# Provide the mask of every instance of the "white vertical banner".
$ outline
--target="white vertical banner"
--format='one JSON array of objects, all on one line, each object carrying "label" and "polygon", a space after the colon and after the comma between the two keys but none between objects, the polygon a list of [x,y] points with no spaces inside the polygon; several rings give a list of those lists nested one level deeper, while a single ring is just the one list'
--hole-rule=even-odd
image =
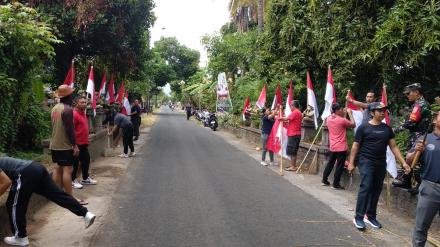
[{"label": "white vertical banner", "polygon": [[229,93],[228,84],[226,78],[226,74],[223,72],[218,75],[217,95],[216,110],[218,112],[228,112],[232,111],[232,104]]}]

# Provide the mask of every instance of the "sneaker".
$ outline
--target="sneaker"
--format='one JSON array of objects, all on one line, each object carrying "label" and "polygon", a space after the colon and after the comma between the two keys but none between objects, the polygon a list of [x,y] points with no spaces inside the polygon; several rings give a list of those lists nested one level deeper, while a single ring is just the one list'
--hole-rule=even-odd
[{"label": "sneaker", "polygon": [[97,183],[97,181],[89,177],[87,179],[83,179],[81,180],[81,184],[86,185],[96,185]]},{"label": "sneaker", "polygon": [[129,157],[135,157],[136,155],[136,153],[134,152],[130,152]]},{"label": "sneaker", "polygon": [[96,217],[93,213],[89,212],[88,211],[84,217],[85,224],[85,228],[87,228],[91,226],[93,224]]},{"label": "sneaker", "polygon": [[269,164],[269,165],[274,166],[278,166],[279,164],[277,162],[273,161],[272,160]]},{"label": "sneaker", "polygon": [[82,189],[83,187],[84,186],[77,181],[79,180],[74,179],[76,180],[72,181],[72,187],[75,189]]},{"label": "sneaker", "polygon": [[263,166],[268,166],[268,163],[264,162],[266,161],[262,161],[259,163]]},{"label": "sneaker", "polygon": [[374,228],[378,229],[382,228],[381,222],[380,224],[376,219],[372,218],[369,219],[366,215],[364,218],[364,222],[367,223]]},{"label": "sneaker", "polygon": [[118,155],[118,157],[124,158],[128,158],[129,157],[128,154],[123,153],[123,154]]},{"label": "sneaker", "polygon": [[322,183],[322,186],[328,186],[331,184],[327,181],[322,181],[321,185]]},{"label": "sneaker", "polygon": [[353,222],[355,226],[358,230],[362,231],[366,229],[366,226],[363,220],[362,219],[358,219],[355,218],[354,217]]},{"label": "sneaker", "polygon": [[5,243],[10,245],[21,246],[25,246],[29,245],[29,242],[28,237],[25,237],[21,238],[14,236],[10,236],[12,237],[5,237],[4,240]]},{"label": "sneaker", "polygon": [[335,190],[344,190],[345,188],[344,187],[340,185],[335,185],[337,186],[334,185],[330,187]]}]

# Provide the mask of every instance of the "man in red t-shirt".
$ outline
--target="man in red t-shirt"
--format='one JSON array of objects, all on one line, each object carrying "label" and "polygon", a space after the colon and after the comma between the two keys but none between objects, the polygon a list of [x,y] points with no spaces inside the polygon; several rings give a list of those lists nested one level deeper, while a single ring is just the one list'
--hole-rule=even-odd
[{"label": "man in red t-shirt", "polygon": [[[72,176],[72,184],[73,188],[79,189],[83,188],[83,185],[94,185],[98,183],[89,176],[90,156],[88,149],[89,139],[89,131],[88,120],[85,112],[87,105],[85,97],[81,96],[81,97],[76,98],[75,102],[74,117],[74,126],[77,143],[79,149],[79,153],[78,157],[74,157],[74,160]],[[79,165],[79,162],[81,162],[82,174],[83,179],[79,182],[77,179],[77,173]]]},{"label": "man in red t-shirt", "polygon": [[330,151],[330,157],[325,169],[323,173],[322,185],[326,186],[330,185],[328,178],[336,161],[336,166],[332,188],[335,189],[345,189],[340,184],[340,180],[344,167],[346,159],[348,146],[346,139],[346,128],[355,128],[355,122],[352,113],[351,109],[347,109],[347,113],[350,119],[350,121],[344,117],[344,110],[339,103],[333,103],[332,106],[332,114],[326,120],[327,125],[329,133]]},{"label": "man in red t-shirt", "polygon": [[288,122],[287,133],[288,137],[288,141],[286,151],[287,155],[291,156],[291,166],[284,169],[287,171],[297,171],[296,160],[297,154],[301,138],[301,134],[302,114],[299,110],[299,102],[295,99],[290,106],[292,111],[289,116],[280,118],[281,122],[282,121]]}]

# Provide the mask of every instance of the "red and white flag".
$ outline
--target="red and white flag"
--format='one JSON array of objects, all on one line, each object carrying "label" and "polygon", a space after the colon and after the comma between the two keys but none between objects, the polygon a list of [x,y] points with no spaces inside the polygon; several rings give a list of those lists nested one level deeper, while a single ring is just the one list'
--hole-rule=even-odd
[{"label": "red and white flag", "polygon": [[124,81],[122,81],[121,85],[120,85],[116,99],[116,103],[119,103],[121,106],[123,102],[123,98],[125,90]]},{"label": "red and white flag", "polygon": [[105,94],[107,80],[106,82],[106,75],[105,71],[103,72],[102,81],[100,87],[99,94],[98,92],[99,97],[102,96],[106,95]]},{"label": "red and white flag", "polygon": [[266,145],[267,150],[269,150],[286,158],[290,160],[290,158],[286,153],[288,139],[287,132],[287,128],[283,122],[278,119],[282,116],[280,112],[279,115],[276,119],[271,131],[271,132],[268,137]]},{"label": "red and white flag", "polygon": [[266,85],[264,85],[264,86],[257,101],[255,105],[260,109],[261,109],[265,106],[266,100]]},{"label": "red and white flag", "polygon": [[91,101],[92,103],[95,97],[95,88],[94,79],[93,66],[91,66],[88,79],[87,85],[86,92],[91,95]]},{"label": "red and white flag", "polygon": [[128,99],[128,92],[126,91],[124,95],[123,101],[122,114],[127,115],[127,116],[131,114],[131,108],[130,103]]},{"label": "red and white flag", "polygon": [[94,96],[92,99],[92,107],[94,115],[95,118],[96,115],[96,109],[97,103],[97,99],[99,96],[100,95],[96,92],[95,91]]},{"label": "red and white flag", "polygon": [[[347,102],[347,108],[351,109],[353,114],[353,117],[355,121],[355,125],[356,125],[354,129],[354,133],[356,133],[358,127],[362,124],[363,118],[363,113],[362,109],[361,109],[353,104],[354,103]],[[355,98],[353,96],[351,91],[348,92],[348,96],[351,100],[355,100]]]},{"label": "red and white flag", "polygon": [[286,102],[285,111],[284,109],[284,114],[285,116],[289,116],[292,111],[291,107],[289,106],[292,104],[293,100],[293,83],[291,79],[290,84],[288,94]]},{"label": "red and white flag", "polygon": [[324,96],[325,103],[325,107],[321,117],[322,120],[324,120],[329,116],[331,115],[331,107],[333,103],[336,103],[336,96],[334,86],[334,82],[332,76],[332,72],[330,66],[329,66],[328,70],[328,74],[327,79],[325,97]]},{"label": "red and white flag", "polygon": [[114,98],[115,92],[115,90],[113,76],[112,74],[109,84],[109,85],[106,96],[106,100],[109,104],[113,104],[115,101],[115,96]]},{"label": "red and white flag", "polygon": [[280,84],[278,83],[275,94],[273,102],[271,108],[271,110],[274,110],[278,105],[282,105],[282,96]]},{"label": "red and white flag", "polygon": [[315,95],[313,85],[310,76],[309,72],[307,72],[307,105],[313,109],[314,113],[314,117],[315,129],[319,128],[318,127],[318,123],[317,119],[319,115],[319,113]]},{"label": "red and white flag", "polygon": [[[387,163],[387,168],[386,168],[389,174],[394,178],[398,177],[397,176],[397,166],[395,157],[391,150],[389,146],[387,146],[387,151],[386,155]],[[387,105],[387,101],[386,86],[383,86],[382,91],[381,102],[385,105]],[[389,120],[388,110],[386,110],[385,113],[385,118],[383,121],[388,125],[390,125],[390,118]]]},{"label": "red and white flag", "polygon": [[74,66],[74,62],[72,59],[71,67],[70,67],[66,76],[63,84],[66,85],[71,86],[69,87],[74,88],[74,83],[75,71]]},{"label": "red and white flag", "polygon": [[250,105],[250,100],[249,95],[246,99],[242,112],[242,118],[244,122],[246,119],[245,114],[248,109]]}]

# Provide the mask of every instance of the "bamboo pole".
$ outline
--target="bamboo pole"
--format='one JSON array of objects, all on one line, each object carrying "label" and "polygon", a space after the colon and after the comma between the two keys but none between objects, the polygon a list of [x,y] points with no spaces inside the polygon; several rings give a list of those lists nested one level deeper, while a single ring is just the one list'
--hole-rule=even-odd
[{"label": "bamboo pole", "polygon": [[313,146],[316,141],[319,134],[322,129],[323,126],[325,122],[324,120],[323,122],[318,130],[317,134],[316,134],[314,139],[307,152],[298,168],[296,172],[297,173],[299,173],[303,165],[311,150]]},{"label": "bamboo pole", "polygon": [[[283,151],[284,153],[283,146],[283,136],[281,133],[280,138],[281,153],[280,156],[280,176],[283,176],[284,175],[283,160]],[[280,105],[279,112],[279,117],[281,117],[282,111],[282,105]],[[283,125],[283,122],[280,122],[281,125]],[[283,126],[280,127],[283,128]]]}]

